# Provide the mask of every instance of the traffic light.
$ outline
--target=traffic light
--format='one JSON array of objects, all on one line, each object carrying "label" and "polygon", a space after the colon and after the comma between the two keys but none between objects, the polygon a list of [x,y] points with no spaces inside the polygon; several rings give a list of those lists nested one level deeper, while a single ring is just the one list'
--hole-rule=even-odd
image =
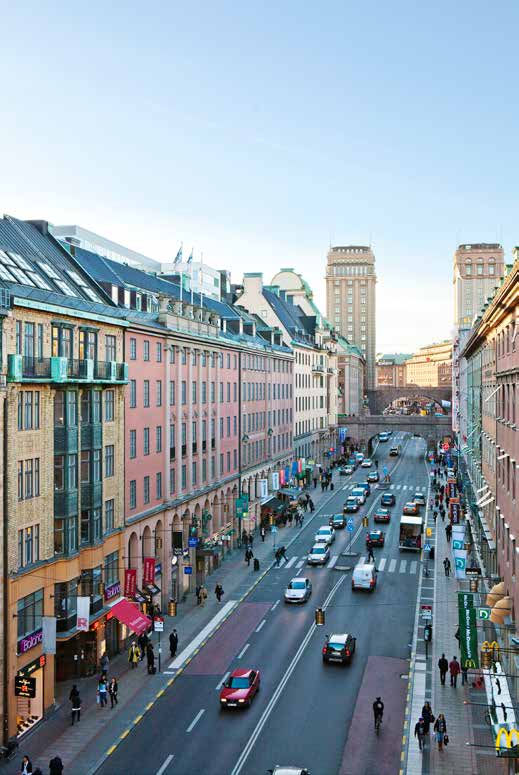
[{"label": "traffic light", "polygon": [[191,537],[197,537],[197,527],[194,525],[193,524],[190,528],[190,533]]},{"label": "traffic light", "polygon": [[321,608],[317,608],[315,611],[315,622],[316,626],[321,626],[325,625],[325,611]]},{"label": "traffic light", "polygon": [[430,624],[426,624],[424,628],[424,641],[429,642],[431,642],[432,638],[432,627]]},{"label": "traffic light", "polygon": [[369,525],[369,517],[366,516],[362,518],[362,523],[363,527],[368,527]]}]

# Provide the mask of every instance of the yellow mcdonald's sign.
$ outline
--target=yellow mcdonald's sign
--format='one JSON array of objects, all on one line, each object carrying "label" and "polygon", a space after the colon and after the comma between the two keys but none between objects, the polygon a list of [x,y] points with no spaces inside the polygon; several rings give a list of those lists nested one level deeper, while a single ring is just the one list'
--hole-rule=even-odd
[{"label": "yellow mcdonald's sign", "polygon": [[[505,727],[500,727],[499,731],[497,732],[495,744],[496,750],[498,752],[503,749],[510,749],[513,747],[519,746],[519,731],[514,728],[508,731]],[[502,744],[502,740],[503,736],[505,744]]]},{"label": "yellow mcdonald's sign", "polygon": [[485,652],[492,652],[494,660],[498,660],[500,655],[500,650],[499,645],[496,641],[490,642],[485,640],[482,645],[481,650]]},{"label": "yellow mcdonald's sign", "polygon": [[466,659],[464,665],[462,667],[475,669],[477,667],[476,663],[474,659]]}]

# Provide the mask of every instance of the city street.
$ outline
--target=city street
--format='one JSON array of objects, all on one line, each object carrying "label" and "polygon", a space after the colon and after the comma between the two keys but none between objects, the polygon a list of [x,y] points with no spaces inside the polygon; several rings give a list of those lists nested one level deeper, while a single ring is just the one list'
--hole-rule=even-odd
[{"label": "city street", "polygon": [[[399,458],[388,458],[390,443],[378,445],[377,454],[381,470],[385,464],[393,475],[390,490],[397,497],[390,524],[382,526],[386,534],[385,547],[374,550],[380,578],[374,594],[351,591],[351,574],[334,567],[355,564],[365,555],[365,530],[361,525],[361,516],[371,514],[379,504],[381,490],[374,487],[365,505],[354,515],[355,525],[352,544],[356,557],[340,556],[348,548],[348,531],[338,530],[327,567],[308,568],[305,559],[315,532],[334,512],[340,512],[354,481],[363,481],[370,469],[358,468],[352,477],[335,478],[336,490],[311,521],[308,513],[302,531],[287,553],[288,562],[271,569],[248,597],[239,606],[102,766],[99,773],[151,773],[188,775],[203,772],[209,775],[262,773],[277,764],[304,765],[315,775],[330,773],[393,773],[398,772],[409,652],[412,639],[419,571],[419,554],[398,551],[398,524],[404,503],[418,490],[427,494],[428,479],[424,462],[425,444],[421,438],[401,439],[402,451]],[[218,689],[227,673],[238,667],[258,668],[261,673],[261,688],[250,708],[220,711]],[[347,632],[358,638],[351,666],[324,665],[320,655],[326,633]],[[311,578],[314,593],[307,603],[293,608],[282,602],[286,584],[297,574]],[[380,738],[373,733],[371,703],[380,695],[386,706]],[[326,626],[316,628],[313,614],[318,606],[326,608]]]}]

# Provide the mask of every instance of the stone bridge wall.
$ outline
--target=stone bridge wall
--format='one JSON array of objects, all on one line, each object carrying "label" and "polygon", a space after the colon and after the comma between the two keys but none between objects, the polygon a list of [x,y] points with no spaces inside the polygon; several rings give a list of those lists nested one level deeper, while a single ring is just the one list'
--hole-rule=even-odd
[{"label": "stone bridge wall", "polygon": [[368,390],[366,394],[370,413],[373,415],[381,415],[384,409],[396,399],[403,398],[424,397],[436,402],[441,405],[441,401],[443,400],[452,402],[452,391],[450,387],[444,387],[438,388],[414,386],[408,387],[383,387],[372,390]]},{"label": "stone bridge wall", "polygon": [[405,416],[395,415],[372,415],[359,417],[340,415],[339,420],[339,427],[347,427],[347,435],[357,441],[362,448],[368,449],[370,440],[379,433],[384,431],[405,432],[419,435],[425,439],[429,449],[435,448],[438,441],[452,433],[452,416],[437,417],[414,415]]}]

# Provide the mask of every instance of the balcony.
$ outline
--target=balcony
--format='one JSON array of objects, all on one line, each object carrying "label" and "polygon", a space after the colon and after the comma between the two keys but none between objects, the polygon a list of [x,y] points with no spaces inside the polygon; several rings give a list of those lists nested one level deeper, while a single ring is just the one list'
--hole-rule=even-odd
[{"label": "balcony", "polygon": [[77,490],[65,490],[61,491],[55,491],[54,496],[54,517],[67,517],[77,515],[78,511],[78,494]]},{"label": "balcony", "polygon": [[81,509],[87,509],[102,507],[102,482],[93,482],[81,484]]},{"label": "balcony", "polygon": [[76,427],[55,426],[54,431],[54,454],[65,454],[76,453],[78,450],[78,428]]},{"label": "balcony", "polygon": [[320,364],[316,364],[312,366],[312,372],[317,375],[319,374],[323,374],[325,373],[325,369],[324,365]]},{"label": "balcony", "polygon": [[42,380],[59,383],[78,382],[128,383],[128,367],[126,363],[96,361],[89,359],[71,359],[59,356],[38,359],[33,357],[16,354],[8,354],[8,371],[7,378],[8,382],[16,382]]},{"label": "balcony", "polygon": [[103,441],[102,432],[102,423],[96,423],[92,424],[81,424],[81,449],[101,449]]}]

